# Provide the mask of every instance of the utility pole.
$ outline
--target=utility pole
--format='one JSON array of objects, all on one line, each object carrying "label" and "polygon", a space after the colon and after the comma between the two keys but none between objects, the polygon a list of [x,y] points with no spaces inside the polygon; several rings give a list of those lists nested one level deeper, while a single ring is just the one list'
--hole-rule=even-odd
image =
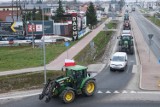
[{"label": "utility pole", "polygon": [[12,20],[14,23],[13,12],[14,0],[12,0]]},{"label": "utility pole", "polygon": [[47,78],[46,73],[46,54],[45,41],[44,28],[44,8],[43,4],[44,2],[42,0],[42,28],[43,34],[42,32],[43,40],[43,53],[44,57],[43,55],[44,59],[44,83],[45,85],[47,81],[46,78]]},{"label": "utility pole", "polygon": [[17,10],[17,22],[18,20],[18,0],[16,0],[16,4]]},{"label": "utility pole", "polygon": [[36,47],[35,46],[34,43],[35,45],[34,40],[33,29],[34,25],[33,20],[33,16],[31,14],[31,18],[32,22],[31,21],[32,29],[32,48]]}]

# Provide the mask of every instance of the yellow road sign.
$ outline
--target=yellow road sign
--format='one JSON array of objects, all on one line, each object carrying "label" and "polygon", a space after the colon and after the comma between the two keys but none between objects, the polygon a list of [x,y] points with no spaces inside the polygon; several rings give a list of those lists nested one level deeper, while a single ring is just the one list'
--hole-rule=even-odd
[{"label": "yellow road sign", "polygon": [[17,23],[15,22],[14,21],[11,27],[12,31],[15,32],[16,32],[16,29],[14,29],[14,25]]}]

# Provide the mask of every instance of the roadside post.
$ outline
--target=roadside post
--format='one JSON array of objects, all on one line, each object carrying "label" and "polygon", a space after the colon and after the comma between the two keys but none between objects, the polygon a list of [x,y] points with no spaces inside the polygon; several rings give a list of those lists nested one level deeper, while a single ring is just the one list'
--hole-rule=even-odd
[{"label": "roadside post", "polygon": [[69,41],[66,41],[64,45],[67,47],[67,60],[68,58],[68,48],[70,44]]},{"label": "roadside post", "polygon": [[149,63],[150,61],[150,48],[152,44],[152,42],[153,34],[148,34],[149,42]]},{"label": "roadside post", "polygon": [[43,42],[42,41],[43,45],[43,51],[44,65],[44,84],[48,83],[47,82],[47,74],[46,71],[47,73],[46,66],[46,52],[45,41],[45,37],[44,33],[45,35],[44,28],[44,11],[43,2],[42,4],[42,30]]}]

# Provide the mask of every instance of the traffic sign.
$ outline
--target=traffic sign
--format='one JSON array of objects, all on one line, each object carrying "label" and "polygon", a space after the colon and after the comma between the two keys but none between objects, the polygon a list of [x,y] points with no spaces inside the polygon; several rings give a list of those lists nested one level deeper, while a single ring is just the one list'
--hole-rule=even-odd
[{"label": "traffic sign", "polygon": [[14,29],[16,22],[13,22],[13,24],[11,26],[12,31],[15,32],[17,31]]},{"label": "traffic sign", "polygon": [[148,34],[149,39],[152,39],[153,38],[153,34]]},{"label": "traffic sign", "polygon": [[68,42],[69,41],[65,42],[65,46],[67,47],[71,44]]}]

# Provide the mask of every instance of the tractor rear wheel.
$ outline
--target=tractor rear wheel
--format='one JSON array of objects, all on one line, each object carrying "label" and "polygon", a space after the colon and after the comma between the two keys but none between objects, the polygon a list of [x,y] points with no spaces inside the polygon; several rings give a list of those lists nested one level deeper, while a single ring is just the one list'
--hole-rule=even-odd
[{"label": "tractor rear wheel", "polygon": [[61,94],[60,96],[63,102],[66,103],[71,103],[75,98],[75,92],[73,90],[69,89],[68,90],[64,90]]},{"label": "tractor rear wheel", "polygon": [[92,96],[94,93],[96,88],[96,84],[94,80],[89,80],[84,84],[83,91],[84,95],[88,96]]}]

